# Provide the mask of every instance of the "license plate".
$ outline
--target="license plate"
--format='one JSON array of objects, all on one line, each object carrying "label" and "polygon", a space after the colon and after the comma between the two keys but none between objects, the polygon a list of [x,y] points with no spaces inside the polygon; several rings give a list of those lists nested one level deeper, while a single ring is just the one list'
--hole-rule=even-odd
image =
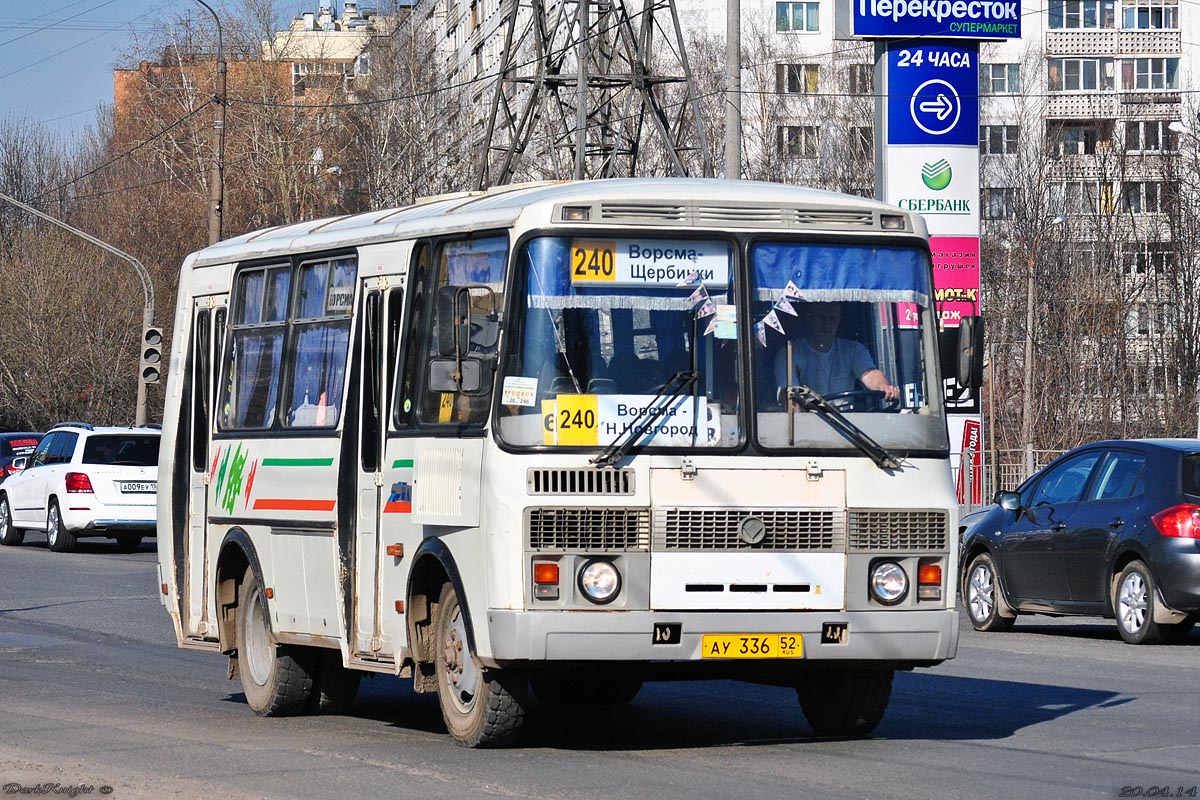
[{"label": "license plate", "polygon": [[120,485],[121,492],[126,493],[155,493],[157,490],[157,482],[143,482],[123,481]]},{"label": "license plate", "polygon": [[707,634],[702,636],[702,658],[745,659],[803,658],[802,635],[797,633],[766,633],[764,634]]}]

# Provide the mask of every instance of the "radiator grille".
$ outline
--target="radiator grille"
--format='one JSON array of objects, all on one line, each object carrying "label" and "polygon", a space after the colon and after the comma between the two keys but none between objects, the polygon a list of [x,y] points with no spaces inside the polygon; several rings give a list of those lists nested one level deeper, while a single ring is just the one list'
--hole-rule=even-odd
[{"label": "radiator grille", "polygon": [[527,472],[527,495],[565,494],[602,495],[633,495],[635,490],[634,470],[599,469],[595,468],[570,469],[529,468]]},{"label": "radiator grille", "polygon": [[899,510],[883,511],[849,510],[849,547],[851,551],[881,551],[904,550],[935,551],[947,549],[947,512],[938,510]]},{"label": "radiator grille", "polygon": [[[696,509],[666,508],[655,511],[653,541],[655,550],[743,550],[752,551],[775,550],[797,551],[806,550],[829,551],[842,550],[845,540],[844,513],[839,509]],[[752,515],[764,522],[765,534],[760,543],[751,546],[738,537],[738,527],[742,520]]]},{"label": "radiator grille", "polygon": [[630,508],[534,508],[526,511],[526,526],[530,548],[534,550],[561,550],[612,551],[647,550],[650,542],[649,513],[646,509]]}]

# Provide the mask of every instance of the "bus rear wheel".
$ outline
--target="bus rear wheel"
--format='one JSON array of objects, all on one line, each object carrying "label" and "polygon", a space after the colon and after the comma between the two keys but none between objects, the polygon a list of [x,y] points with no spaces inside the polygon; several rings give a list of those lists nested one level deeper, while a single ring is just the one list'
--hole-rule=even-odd
[{"label": "bus rear wheel", "polygon": [[815,669],[803,675],[797,687],[798,698],[806,720],[819,736],[860,737],[870,734],[882,719],[888,705],[895,671],[860,668],[841,667]]},{"label": "bus rear wheel", "polygon": [[301,714],[309,710],[314,690],[314,681],[317,670],[317,654],[308,648],[276,644],[270,628],[268,609],[264,592],[252,570],[248,568],[240,588],[237,621],[238,671],[248,704],[259,716],[287,716]]},{"label": "bus rear wheel", "polygon": [[475,748],[503,747],[514,741],[524,721],[528,699],[528,686],[524,676],[501,670],[489,670],[482,667],[474,656],[466,632],[465,615],[453,587],[447,583],[442,589],[435,614],[434,655],[440,708],[447,728],[458,744]]}]

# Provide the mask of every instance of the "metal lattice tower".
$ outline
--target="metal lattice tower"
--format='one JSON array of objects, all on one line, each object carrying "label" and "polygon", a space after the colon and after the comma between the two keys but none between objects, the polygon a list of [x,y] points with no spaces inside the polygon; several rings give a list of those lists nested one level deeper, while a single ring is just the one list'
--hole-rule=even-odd
[{"label": "metal lattice tower", "polygon": [[713,174],[699,104],[688,64],[675,0],[642,0],[641,10],[630,16],[622,0],[514,0],[503,35],[504,44],[480,155],[477,185],[481,188],[521,179],[575,179],[661,174],[682,176],[688,174],[686,153],[698,149],[699,170],[705,177]]}]

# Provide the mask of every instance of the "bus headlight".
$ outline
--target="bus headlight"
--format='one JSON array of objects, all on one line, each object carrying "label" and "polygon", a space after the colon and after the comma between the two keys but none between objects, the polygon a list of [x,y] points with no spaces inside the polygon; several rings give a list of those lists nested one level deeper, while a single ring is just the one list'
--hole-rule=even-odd
[{"label": "bus headlight", "polygon": [[612,601],[619,593],[621,586],[620,574],[612,562],[605,560],[595,560],[587,562],[579,574],[578,584],[581,591],[587,599],[596,604],[606,604]]},{"label": "bus headlight", "polygon": [[872,596],[879,602],[885,605],[894,605],[902,601],[907,594],[909,581],[907,574],[897,562],[885,561],[875,565],[871,572],[869,584]]}]

